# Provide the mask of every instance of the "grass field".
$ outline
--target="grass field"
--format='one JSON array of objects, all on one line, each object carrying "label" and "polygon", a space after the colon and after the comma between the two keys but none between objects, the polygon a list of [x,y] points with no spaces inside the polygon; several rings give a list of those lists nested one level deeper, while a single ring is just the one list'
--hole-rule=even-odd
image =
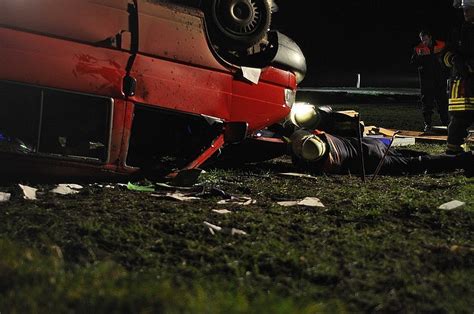
[{"label": "grass field", "polygon": [[[282,177],[277,173],[293,171],[289,159],[279,159],[234,169],[210,168],[200,177],[194,200],[180,201],[155,197],[152,192],[136,192],[115,184],[112,188],[87,184],[78,194],[63,196],[50,193],[54,185],[34,184],[40,194],[38,201],[23,200],[17,184],[0,186],[0,191],[12,193],[12,200],[0,204],[0,313],[130,312],[135,313],[359,313],[363,312],[400,313],[472,313],[474,309],[474,179],[468,179],[461,172],[400,177],[379,176],[373,183],[364,183],[356,176],[323,176],[315,178]],[[334,108],[358,110],[366,124],[403,129],[418,129],[421,122],[419,107],[409,104],[370,105],[341,105]],[[317,196],[326,207],[282,206],[276,202],[299,199]],[[230,196],[246,196],[256,202],[246,205],[231,203],[217,204]],[[464,207],[450,211],[438,209],[439,205],[452,200],[466,202]],[[424,144],[413,148],[432,152],[443,152],[444,146]],[[222,227],[220,231],[211,232],[205,222]],[[225,215],[212,210],[229,210]]]}]

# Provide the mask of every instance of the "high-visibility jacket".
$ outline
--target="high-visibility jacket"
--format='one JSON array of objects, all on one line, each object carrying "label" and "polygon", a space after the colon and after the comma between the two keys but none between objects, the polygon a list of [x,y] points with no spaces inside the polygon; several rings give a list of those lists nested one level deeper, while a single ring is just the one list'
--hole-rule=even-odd
[{"label": "high-visibility jacket", "polygon": [[421,43],[415,47],[412,57],[412,62],[418,66],[422,89],[438,89],[445,85],[448,73],[442,63],[442,56],[446,48],[446,42],[439,40],[434,40],[433,46],[428,46]]},{"label": "high-visibility jacket", "polygon": [[442,52],[445,48],[447,44],[443,41],[439,40],[435,40],[435,44],[431,47],[423,44],[423,43],[418,44],[415,48],[414,50],[415,50],[416,55],[420,57],[434,54],[438,54]]},{"label": "high-visibility jacket", "polygon": [[457,38],[453,47],[449,47],[445,53],[443,59],[444,64],[452,70],[450,86],[449,105],[449,111],[474,111],[474,24],[470,23],[465,23],[462,28],[459,34],[459,38]]}]

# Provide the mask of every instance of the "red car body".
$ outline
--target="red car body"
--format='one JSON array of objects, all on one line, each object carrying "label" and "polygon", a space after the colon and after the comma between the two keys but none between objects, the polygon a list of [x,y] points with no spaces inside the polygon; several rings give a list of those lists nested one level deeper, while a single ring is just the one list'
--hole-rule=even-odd
[{"label": "red car body", "polygon": [[126,0],[51,0],[17,1],[12,0],[0,2],[0,135],[10,140],[14,138],[26,148],[22,151],[0,151],[0,170],[3,176],[45,175],[110,177],[134,174],[146,168],[164,166],[164,160],[174,159],[164,168],[163,173],[199,166],[227,144],[227,133],[236,125],[247,125],[247,135],[286,118],[290,110],[287,97],[296,91],[298,72],[284,62],[271,62],[260,68],[261,73],[257,84],[250,82],[242,76],[243,67],[229,62],[219,56],[207,36],[203,11],[186,6],[138,1],[135,16],[130,14],[131,3]]}]

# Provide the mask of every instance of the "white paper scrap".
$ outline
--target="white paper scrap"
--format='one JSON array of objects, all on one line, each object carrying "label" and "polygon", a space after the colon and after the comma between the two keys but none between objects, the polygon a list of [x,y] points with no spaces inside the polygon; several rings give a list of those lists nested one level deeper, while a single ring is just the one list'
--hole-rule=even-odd
[{"label": "white paper scrap", "polygon": [[465,203],[457,200],[454,200],[443,204],[438,207],[440,209],[447,210],[451,210],[459,208],[465,205]]},{"label": "white paper scrap", "polygon": [[305,198],[299,202],[298,201],[298,205],[304,206],[315,207],[325,207],[318,198],[314,197],[307,197]]},{"label": "white paper scrap", "polygon": [[227,214],[232,213],[232,212],[226,209],[214,209],[211,211],[219,214]]},{"label": "white paper scrap", "polygon": [[151,196],[161,198],[168,198],[174,200],[183,201],[187,201],[198,200],[201,198],[193,196],[189,196],[185,194],[178,192],[174,192],[176,193],[157,194],[150,194]]},{"label": "white paper scrap", "polygon": [[256,200],[254,200],[249,197],[248,197],[242,196],[244,197],[233,197],[230,199],[226,199],[218,201],[217,204],[221,204],[219,205],[226,204],[236,204],[244,206],[245,206],[257,203],[256,202]]},{"label": "white paper scrap", "polygon": [[299,204],[297,203],[300,201],[281,201],[276,203],[278,204],[285,207],[295,206]]},{"label": "white paper scrap", "polygon": [[233,228],[231,230],[231,235],[246,235],[248,234],[244,231],[239,229]]},{"label": "white paper scrap", "polygon": [[251,82],[255,84],[258,84],[261,73],[261,69],[259,68],[255,68],[242,66],[241,68],[244,79],[245,78]]},{"label": "white paper scrap", "polygon": [[295,206],[299,206],[318,207],[325,207],[318,198],[314,197],[307,197],[301,200],[289,201],[281,201],[276,203],[280,205],[286,207]]},{"label": "white paper scrap", "polygon": [[209,229],[217,231],[221,231],[222,229],[222,227],[212,224],[206,221],[204,221],[204,225],[206,225]]},{"label": "white paper scrap", "polygon": [[0,192],[0,202],[5,202],[10,200],[11,195],[10,193]]},{"label": "white paper scrap", "polygon": [[78,184],[74,184],[68,183],[70,184],[59,184],[59,186],[64,186],[69,187],[69,188],[78,190],[83,188],[84,187]]},{"label": "white paper scrap", "polygon": [[79,185],[75,184],[57,184],[59,185],[50,192],[63,195],[74,194],[75,194],[79,193],[78,189],[82,189],[83,187]]},{"label": "white paper scrap", "polygon": [[166,193],[166,195],[167,197],[181,201],[186,201],[197,200],[201,199],[198,197],[185,195],[185,194],[177,192],[173,193]]},{"label": "white paper scrap", "polygon": [[19,185],[19,186],[22,190],[24,195],[23,198],[29,200],[37,200],[36,193],[37,189],[32,187],[20,184]]}]

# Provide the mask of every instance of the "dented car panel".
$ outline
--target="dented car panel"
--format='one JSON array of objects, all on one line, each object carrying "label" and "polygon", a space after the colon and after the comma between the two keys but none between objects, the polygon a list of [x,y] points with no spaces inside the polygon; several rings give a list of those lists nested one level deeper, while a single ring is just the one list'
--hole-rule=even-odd
[{"label": "dented car panel", "polygon": [[[245,127],[248,134],[282,120],[290,112],[290,105],[285,102],[285,90],[295,91],[297,83],[296,70],[276,64],[272,66],[270,58],[261,68],[258,83],[249,82],[242,74],[241,65],[235,64],[219,55],[207,34],[203,12],[199,9],[170,4],[151,3],[141,0],[128,1],[116,0],[38,0],[27,5],[22,1],[7,0],[0,3],[0,147],[0,173],[20,176],[34,174],[39,175],[97,177],[112,177],[137,174],[147,171],[164,175],[183,169],[199,167],[219,150],[225,147],[234,126],[237,134]],[[26,148],[14,151],[19,143]]]},{"label": "dented car panel", "polygon": [[0,28],[0,50],[1,54],[0,63],[0,79],[62,89],[107,96],[117,98],[124,98],[122,91],[122,80],[125,74],[125,69],[129,56],[117,50],[95,47],[85,44],[4,28]]}]

